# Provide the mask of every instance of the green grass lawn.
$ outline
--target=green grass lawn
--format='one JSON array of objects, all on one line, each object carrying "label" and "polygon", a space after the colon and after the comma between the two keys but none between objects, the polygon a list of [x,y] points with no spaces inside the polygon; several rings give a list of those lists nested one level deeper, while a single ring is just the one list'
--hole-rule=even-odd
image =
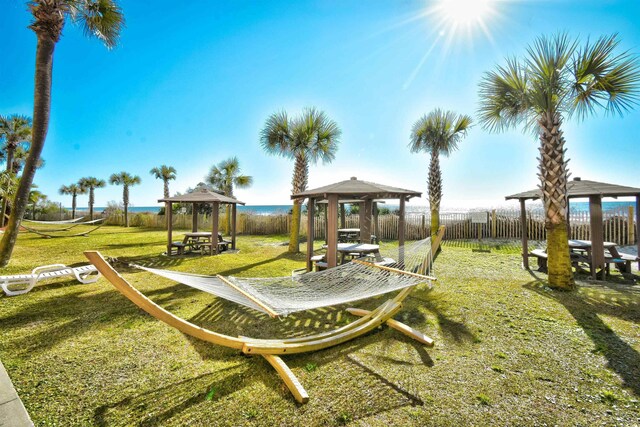
[{"label": "green grass lawn", "polygon": [[[326,351],[284,357],[311,397],[308,404],[298,406],[275,371],[260,357],[245,357],[237,351],[201,342],[183,335],[141,311],[103,279],[86,286],[72,280],[42,283],[26,296],[0,297],[0,356],[35,424],[68,426],[171,425],[359,425],[363,426],[486,425],[638,425],[640,421],[640,287],[632,282],[582,282],[577,292],[565,293],[548,290],[541,276],[520,269],[519,246],[452,242],[446,244],[435,265],[438,279],[432,291],[421,287],[406,300],[405,308],[396,318],[436,339],[436,347],[429,349],[387,327]],[[284,275],[304,265],[304,255],[287,255],[284,236],[238,238],[239,253],[208,257],[164,258],[165,232],[104,227],[87,237],[64,239],[43,239],[21,234],[11,264],[1,274],[24,273],[39,265],[55,263],[84,264],[83,250],[97,249],[107,256],[183,271],[254,277]],[[122,268],[123,276],[161,306],[197,324],[226,334],[265,337],[312,334],[354,319],[340,307],[297,313],[280,321],[144,272]],[[377,305],[380,299],[359,304],[365,308]]]}]

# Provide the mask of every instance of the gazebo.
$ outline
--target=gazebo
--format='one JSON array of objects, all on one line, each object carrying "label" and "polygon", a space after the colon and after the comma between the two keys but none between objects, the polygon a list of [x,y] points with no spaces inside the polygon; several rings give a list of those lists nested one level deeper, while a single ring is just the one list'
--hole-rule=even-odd
[{"label": "gazebo", "polygon": [[245,205],[244,203],[234,198],[223,195],[209,190],[205,188],[200,188],[190,193],[157,200],[165,203],[165,213],[167,216],[167,231],[168,235],[167,242],[167,255],[171,254],[173,244],[172,235],[172,207],[173,203],[192,203],[192,232],[198,232],[197,209],[197,205],[204,203],[212,204],[212,229],[211,241],[212,243],[210,253],[218,253],[217,237],[218,235],[219,210],[220,204],[227,204],[231,205],[231,248],[235,250],[236,244],[236,230],[237,204]]},{"label": "gazebo", "polygon": [[[605,264],[604,253],[604,240],[602,202],[602,197],[636,197],[636,225],[640,228],[640,189],[631,187],[585,180],[577,177],[567,183],[567,199],[578,198],[589,198],[592,269],[592,274],[595,278],[597,268],[603,269]],[[506,200],[518,199],[520,203],[520,213],[522,233],[523,259],[524,268],[529,269],[525,201],[541,198],[541,190],[537,189],[507,196]],[[636,234],[639,254],[640,252],[640,230]]]},{"label": "gazebo", "polygon": [[371,237],[373,208],[374,200],[385,199],[399,199],[399,209],[398,238],[400,247],[404,245],[405,218],[405,204],[411,197],[421,197],[420,192],[383,185],[359,180],[355,177],[351,179],[291,195],[292,200],[303,200],[308,198],[307,249],[307,270],[311,272],[314,240],[314,229],[315,207],[316,203],[326,201],[327,205],[327,267],[331,268],[337,266],[338,220],[338,213],[340,202],[349,203],[362,203],[359,211],[360,219],[360,241],[368,241]]}]

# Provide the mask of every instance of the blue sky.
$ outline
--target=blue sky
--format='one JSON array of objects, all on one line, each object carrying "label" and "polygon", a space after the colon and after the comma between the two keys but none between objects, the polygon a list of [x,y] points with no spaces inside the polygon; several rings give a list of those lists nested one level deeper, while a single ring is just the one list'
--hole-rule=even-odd
[{"label": "blue sky", "polygon": [[[422,115],[437,107],[474,115],[478,105],[477,87],[481,76],[509,55],[522,55],[527,44],[540,35],[566,31],[583,39],[618,32],[624,48],[640,53],[640,4],[637,0],[547,1],[506,0],[489,2],[493,12],[483,16],[484,28],[473,23],[467,31],[453,30],[441,13],[428,13],[438,2],[422,0],[213,1],[195,0],[187,2],[121,0],[127,22],[118,47],[110,51],[68,22],[55,52],[51,124],[43,155],[47,165],[36,173],[35,183],[52,199],[70,205],[68,197],[57,195],[58,188],[88,175],[103,178],[123,170],[141,176],[142,184],[131,189],[131,202],[137,206],[152,206],[162,194],[162,183],[149,175],[150,168],[163,164],[174,165],[179,178],[171,183],[172,191],[181,191],[202,181],[212,165],[236,154],[245,173],[254,177],[253,188],[236,191],[239,198],[249,204],[289,204],[293,162],[265,154],[258,144],[259,132],[269,114],[284,109],[293,115],[306,106],[318,106],[339,124],[344,134],[334,163],[311,167],[309,188],[352,177],[423,191],[426,197],[427,154],[410,154],[407,145],[412,124]],[[519,130],[493,135],[475,126],[453,155],[442,161],[445,207],[502,205],[505,195],[536,187],[537,141]],[[640,187],[637,159],[640,108],[621,118],[601,115],[580,123],[569,120],[564,127],[572,176]],[[4,42],[0,76],[0,114],[32,114],[35,36],[27,27],[31,19],[24,1],[1,0],[0,33]],[[111,186],[96,191],[96,206],[121,198],[121,187]],[[87,197],[81,196],[78,203],[85,206]],[[425,197],[413,204],[427,204]]]}]

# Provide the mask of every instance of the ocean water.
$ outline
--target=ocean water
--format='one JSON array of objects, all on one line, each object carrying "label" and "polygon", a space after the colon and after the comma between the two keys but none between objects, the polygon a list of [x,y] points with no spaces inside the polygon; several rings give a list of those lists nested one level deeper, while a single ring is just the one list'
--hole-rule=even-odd
[{"label": "ocean water", "polygon": [[[249,213],[261,215],[288,214],[292,208],[292,205],[250,205],[244,206],[238,205],[238,213]],[[488,211],[494,208],[499,209],[519,209],[519,205],[515,202],[508,205],[502,205],[498,207],[492,207],[488,206],[482,207],[461,207],[457,208],[445,206],[441,208],[441,213],[460,213],[472,211]],[[629,206],[635,206],[635,201],[603,201],[603,210],[607,211],[621,209],[628,209]],[[128,208],[130,213],[139,213],[146,212],[155,213],[159,212],[161,206],[133,206]],[[589,203],[585,201],[581,202],[570,202],[570,208],[572,212],[589,212]],[[407,213],[411,214],[424,213],[428,213],[428,206],[407,206]],[[536,210],[542,210],[542,204],[539,202],[527,202],[527,209]],[[399,209],[399,205],[385,204],[380,207],[389,208],[392,212]],[[77,212],[88,212],[88,207],[78,207]],[[106,207],[95,207],[94,212],[102,212]]]}]

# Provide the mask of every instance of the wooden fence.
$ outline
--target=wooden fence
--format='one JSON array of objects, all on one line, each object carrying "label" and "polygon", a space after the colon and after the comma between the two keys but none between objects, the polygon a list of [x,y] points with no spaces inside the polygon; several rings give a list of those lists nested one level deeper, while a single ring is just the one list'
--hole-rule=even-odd
[{"label": "wooden fence", "polygon": [[[520,212],[516,210],[491,210],[484,213],[486,220],[479,224],[472,221],[474,217],[482,216],[482,213],[442,213],[439,221],[447,227],[444,239],[448,240],[463,239],[519,239],[521,235]],[[620,245],[634,244],[637,234],[633,207],[604,211],[603,216],[605,240],[614,242]],[[270,215],[238,214],[237,234],[260,235],[289,234],[291,219],[289,215]],[[429,234],[430,215],[410,213],[406,215],[405,234],[407,240],[414,240],[425,238]],[[398,235],[398,216],[393,214],[379,216],[373,232],[382,240],[396,240]],[[589,212],[572,212],[569,217],[571,238],[590,240]],[[544,224],[544,212],[528,211],[526,223],[528,238],[532,240],[546,240]],[[145,213],[130,215],[130,225],[154,228],[164,228],[165,216]],[[191,229],[191,215],[177,214],[173,216],[173,229],[184,230]],[[314,222],[316,238],[325,238],[325,215],[319,215]],[[351,215],[345,217],[345,228],[359,228],[359,215]],[[201,230],[209,230],[211,221],[209,216],[199,214],[198,223]],[[115,225],[124,223],[123,215],[111,215],[106,223]],[[226,232],[226,220],[224,214],[220,214],[219,228]],[[303,214],[301,226],[301,236],[306,235],[306,218]]]}]

